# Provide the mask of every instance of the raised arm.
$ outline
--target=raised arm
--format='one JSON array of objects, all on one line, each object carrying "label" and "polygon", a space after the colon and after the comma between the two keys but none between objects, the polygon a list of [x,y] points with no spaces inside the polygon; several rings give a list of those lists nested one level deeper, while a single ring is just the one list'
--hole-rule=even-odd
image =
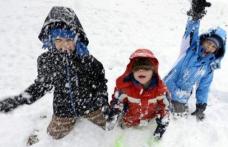
[{"label": "raised arm", "polygon": [[185,29],[185,33],[184,33],[182,41],[181,46],[180,56],[179,57],[183,56],[190,47],[196,47],[198,43],[199,39],[198,40],[199,34],[200,20],[206,13],[205,7],[209,7],[212,5],[205,0],[192,0],[191,8],[187,13],[187,14],[189,17],[187,21],[187,24]]},{"label": "raised arm", "polygon": [[197,45],[199,34],[199,32],[200,20],[193,20],[190,16],[187,21],[187,22],[184,34],[182,40],[181,45],[180,56],[182,56],[186,53],[189,48],[194,46]]}]

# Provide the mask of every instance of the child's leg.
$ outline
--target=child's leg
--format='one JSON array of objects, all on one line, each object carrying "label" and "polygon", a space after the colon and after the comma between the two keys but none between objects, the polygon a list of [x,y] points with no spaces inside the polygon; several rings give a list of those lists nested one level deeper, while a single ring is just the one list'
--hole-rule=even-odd
[{"label": "child's leg", "polygon": [[54,115],[53,114],[52,119],[47,129],[48,134],[51,136],[55,139],[60,139],[67,135],[73,128],[76,121],[76,118],[74,117],[58,117]]},{"label": "child's leg", "polygon": [[172,104],[173,114],[177,114],[175,115],[183,117],[181,116],[187,116],[188,111],[188,107],[187,104],[182,103],[175,101],[171,101]]},{"label": "child's leg", "polygon": [[91,112],[86,116],[86,118],[95,124],[103,128],[104,129],[105,129],[106,121],[106,120],[102,111],[100,110],[102,109],[98,109],[98,110]]}]

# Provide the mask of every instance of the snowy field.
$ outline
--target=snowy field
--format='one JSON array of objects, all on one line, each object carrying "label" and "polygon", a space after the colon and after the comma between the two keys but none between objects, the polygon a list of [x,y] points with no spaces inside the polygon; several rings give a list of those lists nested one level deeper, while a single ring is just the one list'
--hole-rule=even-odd
[{"label": "snowy field", "polygon": [[[187,19],[186,12],[189,8],[189,0],[0,0],[0,101],[8,96],[19,94],[32,83],[36,76],[36,62],[37,58],[44,50],[41,49],[41,43],[37,38],[44,20],[52,6],[56,5],[67,6],[73,8],[77,14],[85,30],[90,41],[89,47],[91,53],[101,61],[105,68],[108,81],[108,89],[110,98],[115,84],[115,79],[124,71],[130,55],[136,48],[148,48],[152,50],[158,58],[160,62],[160,66],[159,71],[162,77],[169,71],[178,56],[181,39],[184,31],[185,25]],[[139,147],[145,138],[152,134],[152,130],[148,129],[140,130],[131,129],[124,131],[117,128],[109,132],[104,131],[86,120],[81,120],[70,134],[61,140],[54,140],[46,134],[46,130],[52,115],[52,93],[49,93],[32,105],[20,107],[14,111],[7,114],[0,113],[0,147],[25,147],[29,135],[33,130],[38,129],[39,143],[32,145],[35,147],[114,147],[113,142],[118,135],[125,133],[127,137],[126,141],[128,147]],[[190,116],[186,119],[172,120],[162,140],[158,147],[228,147],[228,82],[228,58],[226,54],[221,69],[216,71],[209,96],[208,106],[206,112],[206,119],[202,122],[197,122],[195,118]],[[220,26],[228,30],[228,0],[210,0],[212,6],[202,21],[200,31],[202,32],[211,27]],[[190,101],[190,112],[194,111],[195,107],[195,100],[193,96]]]}]

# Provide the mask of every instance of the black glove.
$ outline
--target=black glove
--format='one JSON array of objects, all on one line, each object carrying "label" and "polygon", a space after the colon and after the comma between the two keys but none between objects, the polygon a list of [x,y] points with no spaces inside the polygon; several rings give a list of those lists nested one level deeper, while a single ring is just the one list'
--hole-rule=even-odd
[{"label": "black glove", "polygon": [[27,104],[27,100],[21,95],[18,96],[10,97],[0,102],[0,111],[4,112],[8,112],[11,111],[20,105]]},{"label": "black glove", "polygon": [[4,112],[8,112],[15,108],[16,106],[16,105],[12,103],[12,104],[8,102],[12,99],[10,99],[6,101],[7,100],[5,100],[1,102],[0,103],[0,111]]},{"label": "black glove", "polygon": [[117,109],[109,108],[109,109],[106,113],[106,117],[107,115],[106,120],[107,120],[106,125],[106,130],[110,130],[114,129],[114,128],[118,122],[119,115],[122,114],[120,113],[122,112]]},{"label": "black glove", "polygon": [[117,110],[119,109],[115,109],[113,108],[109,105],[106,105],[102,107],[102,111],[107,121],[112,121],[113,117],[121,112]]},{"label": "black glove", "polygon": [[168,121],[166,122],[162,122],[162,119],[160,118],[156,118],[157,127],[154,132],[154,137],[157,139],[161,139],[163,135],[166,130],[167,125],[168,127],[169,122]]},{"label": "black glove", "polygon": [[188,16],[192,16],[193,20],[198,20],[202,18],[206,13],[205,7],[210,7],[211,5],[211,3],[206,1],[207,0],[192,0],[192,4],[191,8],[187,13]]},{"label": "black glove", "polygon": [[203,112],[205,111],[207,104],[205,103],[203,104],[196,104],[196,110],[192,113],[191,114],[191,115],[195,115],[198,121],[199,120],[203,120],[205,118],[205,114]]},{"label": "black glove", "polygon": [[117,109],[114,109],[112,108],[110,112],[108,117],[108,121],[112,121],[122,112]]}]

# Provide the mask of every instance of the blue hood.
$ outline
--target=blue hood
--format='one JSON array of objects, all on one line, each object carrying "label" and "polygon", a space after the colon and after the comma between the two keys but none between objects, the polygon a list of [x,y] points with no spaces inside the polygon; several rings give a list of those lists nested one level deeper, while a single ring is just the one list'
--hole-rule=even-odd
[{"label": "blue hood", "polygon": [[211,65],[213,69],[220,68],[220,64],[221,60],[224,56],[226,48],[226,41],[227,35],[225,30],[219,27],[218,27],[214,29],[209,29],[208,32],[204,33],[200,35],[200,43],[201,45],[202,41],[209,37],[215,37],[219,39],[220,41],[221,47],[215,55],[215,59],[216,58],[214,62],[213,61]]}]

